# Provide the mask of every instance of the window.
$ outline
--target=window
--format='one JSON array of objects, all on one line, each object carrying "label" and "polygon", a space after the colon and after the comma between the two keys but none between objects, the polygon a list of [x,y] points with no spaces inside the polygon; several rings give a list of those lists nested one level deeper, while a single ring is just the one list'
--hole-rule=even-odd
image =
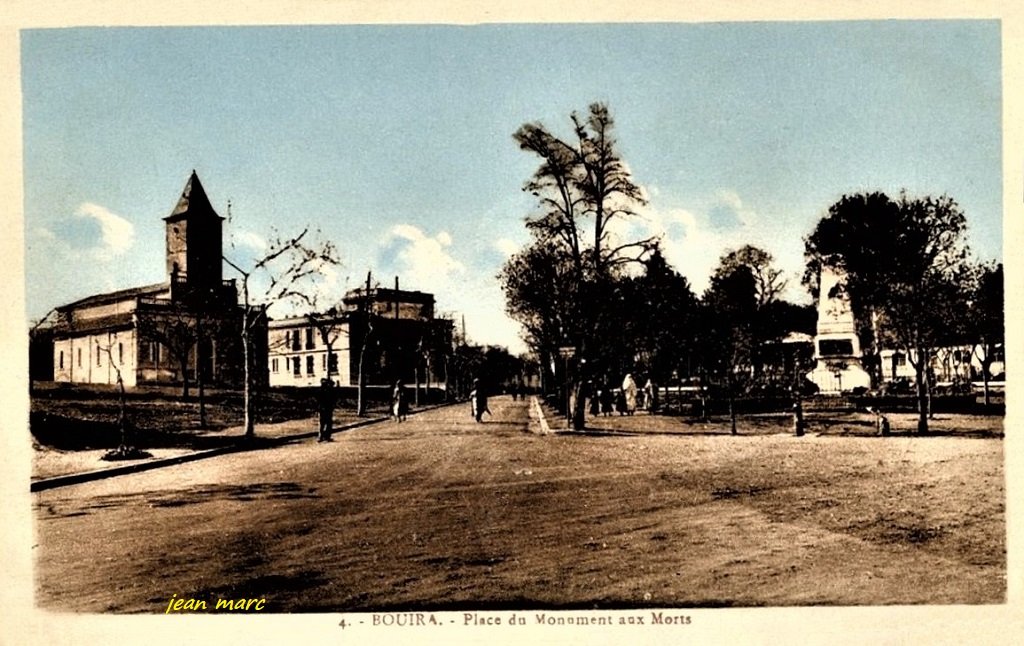
[{"label": "window", "polygon": [[293,364],[293,376],[301,376],[301,363],[299,357],[294,357]]},{"label": "window", "polygon": [[279,365],[278,360],[279,359],[275,358],[271,360],[271,368],[272,372],[277,373],[279,370]]},{"label": "window", "polygon": [[893,361],[894,365],[900,367],[905,366],[907,362],[906,355],[902,353],[895,353],[893,356]]},{"label": "window", "polygon": [[329,374],[338,374],[338,358],[337,353],[331,352],[329,359]]},{"label": "window", "polygon": [[284,340],[284,345],[286,348],[290,346],[291,338],[291,332],[286,330]]},{"label": "window", "polygon": [[62,369],[64,368],[64,352],[60,350],[59,357],[59,368]]},{"label": "window", "polygon": [[314,375],[314,356],[309,354],[306,358],[306,370],[308,375]]},{"label": "window", "polygon": [[306,328],[306,349],[312,349],[315,347],[314,330],[311,326],[310,328]]},{"label": "window", "polygon": [[123,343],[119,342],[118,345],[118,363],[119,365],[123,364]]},{"label": "window", "polygon": [[291,338],[291,350],[301,350],[300,343],[300,335],[298,330],[295,330]]},{"label": "window", "polygon": [[77,348],[77,365],[80,369],[82,365],[82,363],[81,348]]},{"label": "window", "polygon": [[99,366],[101,365],[101,351],[99,343],[97,343],[96,346],[96,365]]}]

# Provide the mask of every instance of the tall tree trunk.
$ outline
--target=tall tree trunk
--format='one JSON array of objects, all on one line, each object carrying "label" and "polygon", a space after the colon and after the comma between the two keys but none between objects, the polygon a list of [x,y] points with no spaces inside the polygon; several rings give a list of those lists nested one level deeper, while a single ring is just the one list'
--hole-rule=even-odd
[{"label": "tall tree trunk", "polygon": [[126,400],[126,395],[124,383],[121,372],[119,368],[115,368],[116,371],[118,390],[119,410],[118,415],[118,424],[120,432],[120,445],[125,448],[128,442],[127,435]]},{"label": "tall tree trunk", "polygon": [[250,337],[251,315],[248,299],[248,294],[246,285],[242,332],[243,354],[243,376],[244,380],[243,395],[244,423],[246,439],[252,439],[255,435],[254,429],[253,390],[253,379],[251,361],[251,341]]},{"label": "tall tree trunk", "polygon": [[[587,364],[582,361],[584,356],[586,345],[585,341],[581,341],[578,345],[575,357],[575,369],[571,372],[572,408],[570,412],[571,425],[574,430],[583,430],[585,426],[586,400],[584,391],[585,379],[584,368]],[[568,370],[568,360],[566,364]]]},{"label": "tall tree trunk", "polygon": [[182,399],[187,400],[189,396],[188,364],[188,353],[186,351],[180,361],[180,368],[182,380]]},{"label": "tall tree trunk", "polygon": [[417,408],[420,404],[420,380],[419,363],[417,359],[414,363],[414,384],[415,382],[414,391],[414,404]]},{"label": "tall tree trunk", "polygon": [[796,436],[804,436],[805,426],[803,411],[802,380],[800,375],[799,364],[796,364],[793,393],[794,397],[793,411],[794,415],[794,432]]},{"label": "tall tree trunk", "polygon": [[426,397],[424,397],[425,402],[430,404],[430,357],[429,355],[423,358],[424,362],[423,376],[426,383]]},{"label": "tall tree trunk", "polygon": [[929,416],[927,379],[926,374],[926,358],[922,346],[916,347],[917,359],[914,364],[916,379],[916,391],[918,403],[918,423],[917,427],[918,433],[923,434],[928,433],[928,420]]},{"label": "tall tree trunk", "polygon": [[990,392],[989,387],[991,362],[991,350],[983,338],[982,343],[982,347],[985,351],[984,359],[981,363],[982,369],[983,388],[984,398],[984,407],[987,412],[990,405]]},{"label": "tall tree trunk", "polygon": [[735,406],[735,393],[732,385],[730,382],[729,389],[729,409],[731,428],[731,435],[738,435],[737,426],[737,416]]},{"label": "tall tree trunk", "polygon": [[363,321],[364,327],[363,334],[360,345],[357,380],[357,416],[362,417],[366,415],[365,370],[365,355],[371,331],[369,319],[369,304],[371,280],[372,272],[368,272],[367,276],[366,287],[364,295],[363,310],[365,316]]},{"label": "tall tree trunk", "polygon": [[205,386],[204,372],[205,362],[202,325],[201,312],[196,321],[197,353],[197,370],[196,374],[197,390],[197,394],[199,402],[199,427],[205,429],[206,427],[206,418],[205,395],[204,384]]},{"label": "tall tree trunk", "polygon": [[989,373],[990,364],[986,363],[982,367],[984,402],[984,407],[987,411],[990,405]]}]

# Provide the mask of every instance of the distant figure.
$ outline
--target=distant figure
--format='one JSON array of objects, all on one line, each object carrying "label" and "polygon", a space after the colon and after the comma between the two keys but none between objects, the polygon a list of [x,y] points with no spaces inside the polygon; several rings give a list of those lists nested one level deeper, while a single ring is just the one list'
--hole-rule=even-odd
[{"label": "distant figure", "polygon": [[407,416],[408,410],[407,398],[404,387],[401,381],[397,381],[392,395],[391,406],[391,416],[399,422],[404,421]]},{"label": "distant figure", "polygon": [[513,401],[517,401],[519,393],[519,387],[517,382],[513,381],[511,384],[509,389],[512,397]]},{"label": "distant figure", "polygon": [[610,386],[605,383],[600,392],[600,402],[601,412],[603,416],[610,416],[613,411],[614,394]]},{"label": "distant figure", "polygon": [[603,397],[605,388],[603,385],[599,385],[592,393],[589,404],[589,412],[592,417],[598,416],[600,412],[600,403]]},{"label": "distant figure", "polygon": [[653,412],[656,406],[655,403],[655,396],[656,390],[652,380],[649,377],[643,388],[644,398],[644,408],[648,413]]},{"label": "distant figure", "polygon": [[622,389],[625,401],[625,413],[632,416],[637,407],[637,394],[638,388],[631,374],[627,374],[623,380]]},{"label": "distant figure", "polygon": [[333,430],[333,413],[336,401],[336,395],[333,381],[327,378],[323,378],[320,382],[320,387],[316,395],[318,410],[319,421],[318,442],[326,442],[331,441],[331,437]]},{"label": "distant figure", "polygon": [[891,427],[888,418],[883,414],[879,408],[872,408],[868,407],[867,411],[875,416],[875,420],[876,430],[879,435],[885,436],[889,436],[891,432]]},{"label": "distant figure", "polygon": [[479,379],[474,379],[473,384],[473,388],[470,394],[472,415],[477,422],[482,422],[482,417],[485,412],[492,415],[493,414],[489,411],[487,397],[485,391]]}]

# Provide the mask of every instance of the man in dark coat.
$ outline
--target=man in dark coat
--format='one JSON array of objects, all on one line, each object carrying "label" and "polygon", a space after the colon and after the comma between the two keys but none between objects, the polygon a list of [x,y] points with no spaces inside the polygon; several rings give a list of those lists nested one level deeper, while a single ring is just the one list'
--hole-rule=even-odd
[{"label": "man in dark coat", "polygon": [[472,414],[477,422],[482,422],[482,417],[485,412],[491,414],[488,408],[487,396],[483,386],[479,379],[474,379],[473,385],[473,389],[470,394],[472,406]]},{"label": "man in dark coat", "polygon": [[336,401],[336,395],[333,381],[327,378],[322,378],[320,384],[321,384],[317,394],[317,401],[319,420],[319,425],[318,442],[330,442],[333,429],[333,413]]}]

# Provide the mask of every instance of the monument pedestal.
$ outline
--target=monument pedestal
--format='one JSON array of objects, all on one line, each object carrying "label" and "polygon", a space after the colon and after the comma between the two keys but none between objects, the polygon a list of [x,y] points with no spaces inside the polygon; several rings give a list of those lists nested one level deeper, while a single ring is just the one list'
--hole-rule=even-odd
[{"label": "monument pedestal", "polygon": [[814,341],[816,366],[807,376],[823,394],[839,394],[859,388],[870,388],[872,379],[861,363],[862,353],[848,293],[845,288],[845,275],[841,270],[826,266],[821,269],[818,312],[817,331]]},{"label": "monument pedestal", "polygon": [[816,367],[806,376],[819,387],[819,393],[836,395],[859,388],[869,389],[871,385],[871,377],[861,364],[859,358],[845,361],[835,361],[830,359],[818,358]]}]

